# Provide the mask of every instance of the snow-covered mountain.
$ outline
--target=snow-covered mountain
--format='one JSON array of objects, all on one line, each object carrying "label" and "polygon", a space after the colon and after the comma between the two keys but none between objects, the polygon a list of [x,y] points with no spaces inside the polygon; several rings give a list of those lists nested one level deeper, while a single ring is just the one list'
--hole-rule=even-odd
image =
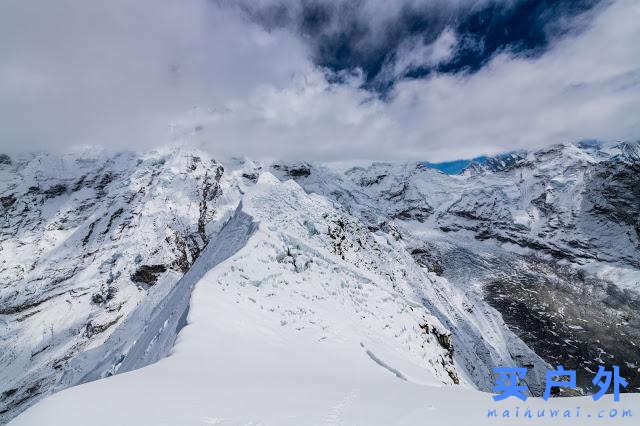
[{"label": "snow-covered mountain", "polygon": [[504,154],[470,166],[461,176],[449,176],[423,167],[422,163],[400,165],[379,163],[338,168],[308,164],[273,166],[283,180],[288,174],[308,191],[322,194],[334,200],[365,222],[369,228],[393,233],[401,239],[418,264],[445,278],[451,286],[460,289],[471,301],[476,295],[500,312],[511,330],[546,361],[586,371],[577,381],[586,393],[591,387],[589,371],[597,370],[598,363],[619,364],[635,389],[640,389],[640,355],[638,351],[640,294],[640,143],[601,144],[580,143],[551,146],[534,152]]},{"label": "snow-covered mountain", "polygon": [[[220,379],[212,394],[241,396],[248,389],[289,398],[318,386],[322,403],[337,397],[336,407],[323,415],[312,403],[288,423],[338,421],[349,401],[364,398],[380,424],[389,424],[369,394],[375,386],[398,386],[394,381],[404,381],[416,395],[443,386],[467,392],[492,390],[494,366],[527,366],[530,395],[541,395],[549,363],[590,371],[599,363],[620,365],[632,391],[640,388],[639,318],[640,304],[640,144],[622,143],[613,145],[567,144],[527,153],[514,153],[469,166],[461,176],[449,176],[416,164],[369,163],[356,165],[277,162],[263,165],[243,158],[217,162],[206,153],[175,147],[144,154],[81,151],[63,155],[42,154],[19,157],[0,156],[0,195],[2,202],[0,261],[0,422],[7,421],[49,394],[79,384],[157,363],[136,372],[60,392],[15,420],[32,425],[56,404],[72,404],[82,391],[82,407],[60,416],[58,424],[100,408],[105,424],[119,424],[116,407],[136,403],[129,392],[152,393],[140,398],[139,407],[148,407],[161,388],[173,387],[169,395],[209,392],[204,386]],[[229,422],[286,423],[258,404],[255,413],[240,411],[241,401],[231,398],[237,416]],[[582,375],[578,392],[589,392],[590,377]],[[210,419],[235,413],[220,407]],[[201,417],[190,417],[184,424],[203,422]]]}]

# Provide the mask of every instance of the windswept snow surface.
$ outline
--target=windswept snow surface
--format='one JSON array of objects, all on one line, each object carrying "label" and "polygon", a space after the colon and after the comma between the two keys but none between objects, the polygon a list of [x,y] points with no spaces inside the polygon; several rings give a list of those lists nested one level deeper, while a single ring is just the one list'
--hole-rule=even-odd
[{"label": "windswept snow surface", "polygon": [[[379,425],[469,425],[502,423],[487,416],[488,410],[543,409],[580,409],[583,416],[613,407],[634,409],[640,400],[637,395],[624,394],[616,404],[608,396],[596,403],[587,398],[494,403],[489,394],[473,390],[468,369],[453,361],[445,337],[447,331],[434,312],[456,309],[433,293],[439,287],[436,279],[416,271],[398,267],[398,242],[372,236],[337,210],[323,197],[307,194],[293,181],[281,183],[268,173],[262,173],[255,187],[248,189],[230,224],[240,223],[241,234],[250,237],[238,251],[234,243],[223,237],[226,227],[220,231],[216,246],[202,255],[221,259],[194,285],[187,325],[181,330],[171,355],[147,367],[66,389],[38,403],[15,419],[12,425],[280,425],[346,424]],[[514,423],[557,424],[559,419],[510,419]],[[595,424],[631,424],[630,419],[602,419]],[[587,424],[581,419],[561,420],[565,424]],[[343,226],[351,231],[333,238]],[[452,386],[455,376],[464,385]]]},{"label": "windswept snow surface", "polygon": [[[35,402],[62,386],[61,379],[75,357],[103,344],[135,310],[139,319],[145,319],[167,295],[204,249],[210,233],[218,229],[235,207],[234,193],[227,183],[221,184],[223,166],[203,153],[177,148],[167,148],[147,153],[110,153],[97,150],[82,149],[61,155],[40,153],[5,158],[0,164],[0,423],[4,423]],[[129,340],[138,338],[137,328],[120,335]]]},{"label": "windswept snow surface", "polygon": [[[589,394],[596,364],[619,364],[632,392],[640,386],[638,261],[640,252],[639,143],[605,146],[558,145],[529,153],[517,153],[470,166],[461,176],[448,176],[417,164],[312,165],[307,163],[262,165],[242,158],[221,163],[200,152],[171,147],[148,155],[85,153],[10,158],[0,164],[3,224],[0,241],[0,424],[17,416],[15,424],[421,424],[426,423],[470,425],[501,422],[486,418],[487,410],[519,410],[581,407],[583,415],[636,408],[639,399],[626,393],[620,401],[580,399],[494,403],[488,393],[494,384],[493,366],[527,366],[526,386],[530,395],[541,395],[548,363],[578,370],[578,390],[562,395]],[[585,419],[546,419],[547,423],[585,424]],[[633,422],[616,416],[614,422]]]},{"label": "windswept snow surface", "polygon": [[193,287],[212,267],[225,260],[243,247],[256,226],[249,217],[238,208],[236,212],[210,243],[194,264],[163,299],[156,304],[149,303],[141,304],[119,327],[104,344],[92,350],[83,353],[71,362],[69,368],[62,377],[61,388],[136,369],[157,361],[167,356],[174,344],[176,336],[185,323]]},{"label": "windswept snow surface", "polygon": [[[518,336],[505,346],[516,360],[503,364],[527,366],[531,362],[513,351],[524,343],[546,362],[578,370],[576,393],[585,395],[594,392],[592,378],[599,365],[620,365],[622,375],[629,380],[628,392],[640,391],[640,350],[640,280],[640,141],[604,144],[567,143],[550,146],[534,151],[505,154],[472,165],[460,176],[450,176],[425,168],[422,163],[382,163],[333,165],[305,163],[274,163],[270,169],[282,179],[294,178],[306,191],[326,196],[371,228],[400,239],[419,265],[446,279],[446,287],[463,292],[476,325],[486,311],[486,302],[498,310],[509,329]],[[479,325],[480,335],[459,321],[445,321],[454,336],[457,352],[465,339],[484,342],[488,327]],[[473,378],[478,388],[486,390],[480,374]],[[481,351],[485,343],[471,345]]]}]

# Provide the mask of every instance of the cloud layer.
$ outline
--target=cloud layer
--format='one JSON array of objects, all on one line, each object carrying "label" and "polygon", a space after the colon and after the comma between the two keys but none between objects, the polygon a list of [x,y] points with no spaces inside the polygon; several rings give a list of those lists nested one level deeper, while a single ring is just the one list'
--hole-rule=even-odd
[{"label": "cloud layer", "polygon": [[147,147],[166,142],[173,122],[197,106],[204,109],[221,108],[235,99],[246,99],[261,85],[277,88],[289,86],[293,74],[306,71],[309,66],[305,51],[296,38],[284,32],[267,32],[231,11],[217,8],[205,0],[156,0],[93,2],[81,0],[63,0],[55,3],[32,0],[6,0],[0,6],[0,115],[3,119],[0,134],[1,146],[13,145],[38,147],[61,146],[73,143],[103,144],[121,147]]},{"label": "cloud layer", "polygon": [[[429,3],[438,12],[432,38],[410,34],[388,49],[393,53],[381,63],[378,77],[393,82],[383,96],[369,87],[367,70],[353,57],[353,66],[326,67],[317,59],[323,36],[312,37],[312,29],[300,30],[286,2],[261,1],[259,7],[202,0],[115,0],[106,3],[65,0],[52,4],[30,0],[6,0],[0,7],[0,150],[33,149],[62,149],[74,144],[101,144],[109,147],[144,149],[174,141],[193,144],[218,154],[331,160],[352,158],[445,160],[583,138],[614,139],[640,139],[640,55],[636,54],[640,38],[640,6],[635,0],[620,0],[595,7],[587,15],[556,15],[567,21],[549,20],[562,29],[533,55],[516,49],[496,49],[473,72],[438,68],[469,48],[470,38],[458,28],[471,2]],[[360,2],[374,29],[409,7],[418,10],[422,1],[388,2]],[[305,23],[320,34],[337,32],[334,20]],[[363,44],[376,45],[375,33],[359,40]],[[414,76],[407,72],[421,67],[432,71]],[[500,2],[503,8],[513,7],[514,0]]]}]

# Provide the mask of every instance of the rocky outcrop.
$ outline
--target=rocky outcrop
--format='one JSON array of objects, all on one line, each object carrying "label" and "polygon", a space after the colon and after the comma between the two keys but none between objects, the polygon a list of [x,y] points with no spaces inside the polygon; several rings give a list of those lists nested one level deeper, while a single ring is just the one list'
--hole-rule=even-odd
[{"label": "rocky outcrop", "polygon": [[[580,393],[590,393],[592,375],[586,370],[596,358],[607,363],[629,363],[625,371],[634,388],[640,386],[637,370],[640,360],[633,352],[637,326],[635,318],[639,317],[636,273],[640,266],[640,142],[556,144],[533,152],[508,153],[473,163],[459,176],[448,176],[417,164],[378,163],[342,170],[314,164],[308,178],[298,182],[308,191],[325,195],[367,223],[371,231],[402,242],[418,266],[441,276],[476,301],[467,306],[466,313],[476,316],[487,310],[486,303],[499,311],[512,335],[506,334],[511,360],[506,364],[530,367],[537,364],[522,346],[526,346],[549,363],[575,366],[579,371]],[[479,336],[475,345],[479,357],[487,365],[494,355],[484,341],[484,336]],[[450,327],[453,345],[473,333],[471,327]],[[535,396],[545,390],[531,381],[528,386]],[[452,358],[464,363],[455,352]],[[609,276],[599,272],[613,270]],[[619,277],[630,277],[619,283]]]},{"label": "rocky outcrop", "polygon": [[216,216],[218,202],[223,192],[220,184],[224,171],[222,165],[201,153],[177,150],[168,150],[142,155],[127,153],[112,155],[81,152],[60,156],[44,154],[20,156],[3,160],[0,171],[0,323],[3,330],[0,336],[0,388],[17,390],[4,394],[0,401],[0,424],[51,391],[70,360],[87,348],[104,340],[125,320],[135,307],[147,300],[150,294],[165,291],[185,273],[199,256],[208,241],[207,225]]},{"label": "rocky outcrop", "polygon": [[[472,382],[480,389],[491,390],[494,365],[520,365],[530,369],[527,384],[532,395],[540,395],[547,362],[566,366],[591,365],[586,361],[599,355],[620,363],[631,360],[624,371],[635,387],[640,385],[636,370],[640,362],[634,350],[640,314],[640,301],[636,291],[585,269],[592,264],[633,271],[640,268],[639,222],[640,212],[640,144],[625,143],[614,146],[563,144],[528,153],[513,153],[470,166],[462,176],[448,176],[425,167],[423,163],[377,163],[345,169],[309,163],[261,165],[236,158],[228,169],[202,152],[172,149],[144,154],[86,153],[0,157],[0,342],[0,423],[60,386],[63,375],[67,385],[115,373],[121,355],[134,347],[124,370],[154,361],[170,348],[196,278],[195,264],[204,262],[214,230],[219,230],[237,204],[255,186],[267,191],[255,196],[253,212],[278,235],[278,250],[264,257],[274,268],[295,273],[279,284],[311,304],[300,316],[312,314],[316,300],[296,288],[316,273],[336,274],[344,280],[330,297],[349,296],[347,305],[358,308],[356,318],[393,322],[400,311],[410,321],[391,331],[382,322],[379,331],[404,340],[412,354],[430,365],[444,383]],[[249,290],[264,280],[262,268],[246,273],[233,266],[231,286],[256,273]],[[171,318],[170,331],[140,331],[149,317],[162,330],[164,322],[156,313],[165,309]],[[88,357],[94,361],[94,374],[77,367]],[[142,318],[134,333],[116,332]],[[159,306],[172,294],[180,301],[168,307]],[[388,312],[378,312],[378,302],[394,305]],[[111,353],[106,341],[118,346],[122,353]],[[162,347],[149,358],[147,349],[156,344]],[[580,378],[583,393],[590,391],[588,382]],[[248,218],[240,229],[254,229]],[[178,297],[174,293],[178,282],[184,283]],[[286,184],[280,183],[264,170],[270,170]],[[87,348],[102,348],[88,356]],[[232,241],[236,228],[227,230]],[[254,206],[270,207],[267,213]]]},{"label": "rocky outcrop", "polygon": [[588,173],[585,185],[585,208],[590,213],[609,221],[625,224],[635,230],[636,236],[640,240],[640,160],[629,162],[610,160],[598,164]]},{"label": "rocky outcrop", "polygon": [[141,265],[135,272],[131,277],[132,282],[143,283],[148,285],[152,285],[156,284],[159,275],[165,272],[167,269],[165,265]]}]

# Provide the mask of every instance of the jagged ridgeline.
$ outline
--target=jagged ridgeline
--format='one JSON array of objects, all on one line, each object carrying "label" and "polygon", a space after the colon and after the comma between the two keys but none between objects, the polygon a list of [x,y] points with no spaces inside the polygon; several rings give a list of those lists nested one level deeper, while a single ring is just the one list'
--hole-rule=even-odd
[{"label": "jagged ridgeline", "polygon": [[208,242],[206,225],[216,218],[216,202],[222,195],[220,182],[224,169],[217,161],[188,152],[158,152],[142,155],[127,153],[113,155],[82,152],[62,156],[42,154],[10,158],[7,154],[0,157],[0,193],[2,198],[0,266],[0,305],[1,389],[0,414],[6,418],[56,387],[70,360],[83,351],[101,345],[122,322],[142,304],[158,304],[197,259]]},{"label": "jagged ridgeline", "polygon": [[[317,337],[350,339],[376,364],[409,381],[411,377],[366,343],[375,338],[442,384],[491,390],[494,365],[528,367],[527,385],[532,396],[542,394],[544,373],[550,364],[578,369],[578,393],[589,393],[590,373],[600,364],[619,364],[632,392],[640,387],[639,315],[640,147],[637,142],[608,145],[569,144],[473,162],[458,176],[445,175],[418,162],[401,164],[371,163],[354,167],[307,163],[262,164],[245,159],[215,160],[203,152],[169,148],[144,154],[85,152],[0,157],[0,423],[9,420],[44,396],[65,387],[137,368],[166,356],[186,319],[191,291],[205,273],[219,264],[219,286],[241,296],[256,322],[264,315],[281,315],[282,328],[319,330]],[[263,314],[255,292],[267,287],[279,306]],[[353,334],[340,335],[337,318],[352,325]],[[261,267],[246,267],[258,258]]]}]

